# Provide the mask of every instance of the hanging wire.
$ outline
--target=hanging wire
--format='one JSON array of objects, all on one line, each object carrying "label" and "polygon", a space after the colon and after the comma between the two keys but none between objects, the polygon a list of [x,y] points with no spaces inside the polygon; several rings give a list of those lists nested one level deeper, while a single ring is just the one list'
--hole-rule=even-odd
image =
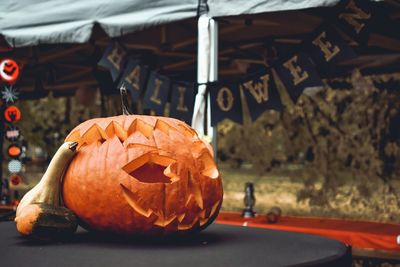
[{"label": "hanging wire", "polygon": [[125,115],[132,115],[132,114],[128,107],[127,94],[127,90],[124,83],[123,83],[119,89],[120,91],[121,98],[122,114]]}]

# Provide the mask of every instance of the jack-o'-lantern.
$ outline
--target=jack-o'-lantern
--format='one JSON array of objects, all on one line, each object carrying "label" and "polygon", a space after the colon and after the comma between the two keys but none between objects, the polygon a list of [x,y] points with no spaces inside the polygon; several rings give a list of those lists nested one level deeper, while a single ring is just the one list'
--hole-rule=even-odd
[{"label": "jack-o'-lantern", "polygon": [[213,158],[211,149],[200,139],[195,131],[183,122],[171,118],[133,115],[112,117],[89,120],[77,126],[66,138],[66,142],[79,142],[78,152],[71,162],[63,178],[62,193],[64,205],[75,213],[83,225],[94,230],[122,233],[131,233],[160,234],[201,230],[213,221],[221,206],[223,193],[221,179]]}]

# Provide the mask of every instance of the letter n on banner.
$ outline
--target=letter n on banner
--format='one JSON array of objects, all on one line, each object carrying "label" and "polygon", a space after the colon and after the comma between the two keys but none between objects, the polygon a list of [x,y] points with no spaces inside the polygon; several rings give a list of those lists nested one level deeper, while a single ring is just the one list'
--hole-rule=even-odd
[{"label": "letter n on banner", "polygon": [[351,59],[357,57],[354,51],[338,33],[332,28],[327,25],[323,24],[315,30],[311,35],[309,39],[305,42],[307,47],[307,51],[314,60],[319,69],[327,76],[334,73],[336,68],[336,64],[341,61]]},{"label": "letter n on banner", "polygon": [[107,47],[107,48],[103,56],[98,63],[98,65],[103,67],[109,70],[111,74],[113,81],[116,81],[125,63],[127,54],[125,50],[117,43],[116,42],[111,44]]},{"label": "letter n on banner", "polygon": [[339,3],[337,7],[337,17],[336,15],[337,23],[342,30],[349,35],[355,40],[359,42],[365,43],[368,37],[373,15],[372,12],[371,1],[359,0],[347,0]]},{"label": "letter n on banner", "polygon": [[190,125],[192,120],[194,106],[195,92],[193,83],[181,82],[176,82],[172,84],[171,101],[171,106],[170,111],[171,117],[173,117],[184,121]]},{"label": "letter n on banner", "polygon": [[209,87],[210,92],[211,108],[211,125],[214,126],[219,122],[226,118],[230,119],[238,123],[242,123],[243,119],[242,110],[241,100],[239,88],[237,84],[231,84],[229,85],[213,85]]},{"label": "letter n on banner", "polygon": [[168,77],[161,75],[156,72],[152,71],[149,77],[144,97],[144,108],[154,110],[157,115],[164,115],[164,110],[168,97],[170,85],[170,81]]},{"label": "letter n on banner", "polygon": [[273,109],[279,111],[282,109],[282,105],[279,94],[275,86],[270,70],[267,70],[251,75],[247,77],[240,83],[239,88],[244,91],[245,98],[248,104],[251,117],[254,122],[263,112],[264,112],[268,109]]},{"label": "letter n on banner", "polygon": [[130,58],[128,61],[127,65],[125,69],[118,87],[119,89],[124,84],[130,92],[133,100],[137,101],[143,90],[146,82],[148,71],[148,67],[141,65],[139,60]]},{"label": "letter n on banner", "polygon": [[294,55],[290,58],[282,63],[277,65],[276,69],[289,94],[295,103],[299,97],[302,93],[306,87],[324,86],[313,64],[307,55],[303,53],[299,53]]}]

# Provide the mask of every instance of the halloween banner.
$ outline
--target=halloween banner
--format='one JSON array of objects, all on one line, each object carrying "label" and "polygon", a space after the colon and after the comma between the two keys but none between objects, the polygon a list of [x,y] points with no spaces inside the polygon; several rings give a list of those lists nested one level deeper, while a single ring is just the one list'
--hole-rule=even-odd
[{"label": "halloween banner", "polygon": [[219,122],[226,118],[230,119],[238,123],[242,123],[243,119],[242,108],[239,85],[238,83],[234,84],[218,85],[210,85],[209,88],[211,107],[211,125],[214,126]]},{"label": "halloween banner", "polygon": [[276,65],[276,69],[289,94],[295,103],[299,97],[302,93],[306,87],[324,86],[313,64],[310,59],[306,54],[302,53],[298,53],[286,60],[281,63]]},{"label": "halloween banner", "polygon": [[122,77],[118,87],[119,89],[123,84],[128,89],[131,95],[133,101],[137,101],[139,98],[146,85],[146,81],[148,73],[148,67],[140,64],[140,61],[136,59],[130,58],[127,63],[127,65],[122,75]]},{"label": "halloween banner", "polygon": [[117,80],[124,66],[126,59],[127,52],[117,43],[116,42],[109,45],[100,61],[99,60],[98,65],[103,67],[109,70],[111,74],[113,81]]},{"label": "halloween banner", "polygon": [[144,97],[144,109],[150,109],[155,111],[156,115],[163,115],[166,102],[167,102],[169,93],[170,85],[170,81],[168,77],[161,75],[154,71],[153,70],[150,74],[147,85]]},{"label": "halloween banner", "polygon": [[240,90],[242,90],[244,94],[247,103],[250,108],[250,114],[253,121],[257,119],[262,113],[268,109],[274,109],[280,112],[282,105],[279,94],[275,86],[272,75],[270,70],[265,70],[258,73],[249,76],[242,81],[239,85]]},{"label": "halloween banner", "polygon": [[334,23],[338,25],[340,29],[351,37],[356,41],[360,43],[366,43],[369,33],[371,25],[372,19],[372,5],[371,1],[359,0],[346,0],[340,2],[337,6],[336,20]]},{"label": "halloween banner", "polygon": [[174,82],[171,87],[171,97],[170,116],[182,120],[189,124],[191,124],[193,113],[195,94],[195,89],[193,83],[183,82]]},{"label": "halloween banner", "polygon": [[305,49],[312,58],[318,67],[318,70],[328,76],[334,72],[336,68],[336,64],[340,62],[340,61],[352,59],[357,56],[353,50],[339,34],[332,28],[325,24],[323,24],[316,29],[316,30],[312,32],[309,39],[305,43]]}]

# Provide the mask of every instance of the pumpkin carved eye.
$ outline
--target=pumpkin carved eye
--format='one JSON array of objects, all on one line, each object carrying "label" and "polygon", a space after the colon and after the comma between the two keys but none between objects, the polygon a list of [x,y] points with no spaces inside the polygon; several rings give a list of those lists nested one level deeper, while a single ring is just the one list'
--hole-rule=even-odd
[{"label": "pumpkin carved eye", "polygon": [[168,157],[159,155],[152,153],[148,153],[134,160],[123,167],[122,169],[134,178],[141,182],[146,183],[171,183],[180,179],[171,172],[169,166],[177,161]]}]

